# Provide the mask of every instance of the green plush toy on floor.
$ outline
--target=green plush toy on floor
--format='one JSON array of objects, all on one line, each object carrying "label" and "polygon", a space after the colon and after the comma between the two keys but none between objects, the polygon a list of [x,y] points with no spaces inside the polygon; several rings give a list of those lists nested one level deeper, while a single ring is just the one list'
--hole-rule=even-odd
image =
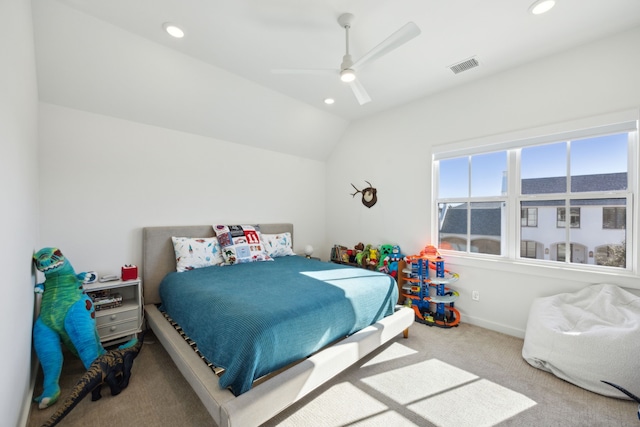
[{"label": "green plush toy on floor", "polygon": [[58,400],[60,391],[58,383],[63,363],[62,343],[82,360],[84,366],[87,370],[94,360],[105,352],[98,335],[95,320],[95,312],[92,300],[83,291],[82,286],[85,274],[76,274],[72,266],[58,248],[43,248],[33,256],[35,267],[45,275],[45,283],[36,285],[36,292],[42,292],[42,299],[40,313],[34,325],[33,336],[35,349],[43,370],[44,378],[44,389],[42,394],[34,399],[42,409],[50,406]]}]

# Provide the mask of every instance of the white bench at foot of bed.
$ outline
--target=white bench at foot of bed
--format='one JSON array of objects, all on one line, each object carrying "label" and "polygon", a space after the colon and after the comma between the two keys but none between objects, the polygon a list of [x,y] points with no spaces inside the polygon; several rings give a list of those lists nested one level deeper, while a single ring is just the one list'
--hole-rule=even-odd
[{"label": "white bench at foot of bed", "polygon": [[395,313],[331,346],[256,386],[247,392],[237,397],[227,390],[219,387],[217,377],[167,321],[154,304],[145,306],[146,318],[151,328],[169,354],[180,371],[199,397],[219,427],[239,427],[260,425],[279,413],[377,348],[407,330],[414,321],[414,311],[405,307],[398,308]]}]

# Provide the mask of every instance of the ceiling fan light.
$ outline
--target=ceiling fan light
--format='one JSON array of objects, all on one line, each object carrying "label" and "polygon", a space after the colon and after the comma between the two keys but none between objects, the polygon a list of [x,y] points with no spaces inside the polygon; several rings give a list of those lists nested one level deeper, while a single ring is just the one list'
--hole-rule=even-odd
[{"label": "ceiling fan light", "polygon": [[356,78],[355,72],[351,69],[345,69],[340,72],[340,80],[346,83],[353,82]]},{"label": "ceiling fan light", "polygon": [[164,30],[171,36],[176,38],[180,38],[184,37],[184,31],[176,25],[169,22],[165,22],[163,25]]},{"label": "ceiling fan light", "polygon": [[536,0],[529,8],[529,12],[535,15],[539,15],[545,13],[555,6],[556,0]]}]

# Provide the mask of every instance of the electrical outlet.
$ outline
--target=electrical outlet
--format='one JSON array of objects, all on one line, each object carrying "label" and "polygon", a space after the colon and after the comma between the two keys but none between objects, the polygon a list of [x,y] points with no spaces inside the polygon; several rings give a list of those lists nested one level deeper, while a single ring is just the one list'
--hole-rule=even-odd
[{"label": "electrical outlet", "polygon": [[479,301],[480,297],[479,295],[479,291],[472,291],[472,299],[475,301]]}]

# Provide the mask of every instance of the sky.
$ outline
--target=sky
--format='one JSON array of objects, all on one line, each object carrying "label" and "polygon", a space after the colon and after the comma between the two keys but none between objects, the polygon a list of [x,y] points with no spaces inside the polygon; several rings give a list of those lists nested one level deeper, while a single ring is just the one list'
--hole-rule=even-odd
[{"label": "sky", "polygon": [[[569,166],[572,176],[582,175],[627,172],[628,133],[622,133],[572,141],[555,143],[525,148],[521,152],[521,179],[566,176]],[[502,190],[503,172],[507,170],[507,155],[506,151],[471,156],[471,197],[493,196],[499,196]],[[440,160],[440,179],[439,198],[464,197],[468,196],[469,176],[469,161],[468,157]],[[568,146],[571,160],[567,162]]]}]

